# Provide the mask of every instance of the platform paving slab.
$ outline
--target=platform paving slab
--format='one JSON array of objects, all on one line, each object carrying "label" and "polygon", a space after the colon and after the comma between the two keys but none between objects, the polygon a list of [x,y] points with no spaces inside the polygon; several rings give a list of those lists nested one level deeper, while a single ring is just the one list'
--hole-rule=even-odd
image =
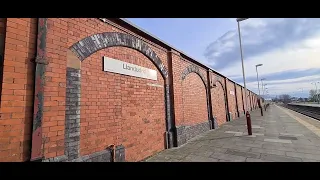
[{"label": "platform paving slab", "polygon": [[165,150],[147,159],[146,162],[320,162],[320,137],[318,132],[320,132],[320,121],[315,120],[285,108],[274,105],[270,105],[262,117],[259,109],[251,112],[253,136],[249,136],[247,133],[246,120],[244,116],[240,118],[224,124],[217,129],[211,130],[190,140],[185,144],[179,147]]}]

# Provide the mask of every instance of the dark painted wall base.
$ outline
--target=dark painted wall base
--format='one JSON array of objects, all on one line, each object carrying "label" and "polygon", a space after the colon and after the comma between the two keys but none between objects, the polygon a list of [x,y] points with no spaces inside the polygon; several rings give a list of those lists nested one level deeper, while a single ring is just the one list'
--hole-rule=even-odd
[{"label": "dark painted wall base", "polygon": [[177,140],[178,146],[182,146],[181,145],[186,143],[187,141],[196,136],[210,130],[210,125],[208,121],[203,123],[202,123],[192,126],[178,126],[177,129]]},{"label": "dark painted wall base", "polygon": [[228,121],[232,121],[233,119],[232,114],[233,113],[229,112],[228,117],[229,118]]},{"label": "dark painted wall base", "polygon": [[67,162],[67,158],[68,159],[66,155],[62,155],[64,156],[52,157],[54,158],[48,158],[41,161],[43,162]]},{"label": "dark painted wall base", "polygon": [[[68,161],[68,160],[67,156],[64,155],[62,156],[51,158],[46,159],[41,162],[45,162],[112,162],[113,159],[112,154],[112,150],[108,148],[108,149],[88,155],[83,156],[76,159],[70,160]],[[116,155],[115,162],[125,162],[125,149],[123,145],[121,145],[116,147]]]},{"label": "dark painted wall base", "polygon": [[214,128],[212,129],[216,129],[219,128],[218,121],[217,123],[217,118],[215,117],[213,117],[213,122]]}]

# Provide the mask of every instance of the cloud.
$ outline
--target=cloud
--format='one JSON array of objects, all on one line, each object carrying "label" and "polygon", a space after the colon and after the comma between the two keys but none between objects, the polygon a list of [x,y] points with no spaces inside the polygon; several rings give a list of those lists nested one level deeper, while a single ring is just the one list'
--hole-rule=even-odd
[{"label": "cloud", "polygon": [[[268,87],[269,94],[277,95],[282,94],[289,94],[293,96],[297,96],[298,95],[302,97],[308,97],[309,93],[309,90],[314,89],[315,89],[315,85],[310,83],[313,82],[319,82],[320,80],[320,74],[316,74],[318,75],[306,76],[297,78],[278,80],[266,80],[262,82],[267,85],[267,89]],[[258,85],[257,81],[252,81],[248,83],[247,82],[247,87],[252,90],[256,92],[258,92]],[[260,90],[262,96],[263,93],[261,83],[261,81],[259,81],[260,85]]]},{"label": "cloud", "polygon": [[[304,80],[309,80],[314,79],[311,77],[317,77],[319,78],[320,76],[311,76],[315,74],[320,74],[320,68],[311,68],[309,69],[288,70],[286,71],[278,72],[267,74],[266,74],[262,77],[264,78],[271,83],[278,83],[276,82],[283,83],[289,83],[293,81]],[[250,83],[251,82],[255,82],[257,81],[257,77],[255,76],[247,76],[246,78],[246,82]],[[243,82],[243,78],[241,77],[237,76],[232,80],[239,82]],[[261,78],[260,76],[259,81]]]},{"label": "cloud", "polygon": [[[261,63],[264,65],[258,68],[260,78],[266,78],[270,85],[270,91],[273,87],[275,92],[279,93],[292,91],[302,87],[311,89],[310,80],[319,80],[315,75],[320,74],[320,44],[320,19],[286,19],[251,19],[241,22],[241,30],[244,58],[245,72],[247,83],[247,87],[253,91],[258,92],[256,81],[256,70],[255,65]],[[243,84],[238,34],[236,29],[227,32],[214,42],[208,45],[204,53],[205,57],[207,58],[205,63],[240,84]]]},{"label": "cloud", "polygon": [[[296,43],[318,33],[320,28],[320,19],[309,19],[301,18],[293,19],[249,19],[240,23],[241,25],[242,44],[243,46],[245,59],[280,48],[284,47],[289,44]],[[214,42],[208,45],[204,53],[204,54],[207,59],[208,63],[217,69],[222,69],[231,64],[240,60],[239,40],[237,30],[233,30],[227,32]]]}]

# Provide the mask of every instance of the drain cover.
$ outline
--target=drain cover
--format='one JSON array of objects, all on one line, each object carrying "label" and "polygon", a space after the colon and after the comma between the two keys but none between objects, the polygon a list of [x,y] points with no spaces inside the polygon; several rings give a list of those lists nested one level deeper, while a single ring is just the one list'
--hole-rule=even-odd
[{"label": "drain cover", "polygon": [[297,140],[297,137],[287,136],[278,136],[279,139],[294,140]]}]

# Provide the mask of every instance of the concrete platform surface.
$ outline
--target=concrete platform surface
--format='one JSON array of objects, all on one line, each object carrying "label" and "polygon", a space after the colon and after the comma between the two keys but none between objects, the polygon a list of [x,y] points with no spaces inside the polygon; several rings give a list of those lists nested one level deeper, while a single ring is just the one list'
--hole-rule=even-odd
[{"label": "concrete platform surface", "polygon": [[248,137],[245,117],[234,120],[223,125],[217,129],[209,131],[192,139],[187,143],[179,147],[165,150],[153,156],[146,160],[148,162],[320,162],[320,122],[316,120],[276,105],[271,105],[267,110],[262,118],[259,110],[251,111],[253,135]]}]

